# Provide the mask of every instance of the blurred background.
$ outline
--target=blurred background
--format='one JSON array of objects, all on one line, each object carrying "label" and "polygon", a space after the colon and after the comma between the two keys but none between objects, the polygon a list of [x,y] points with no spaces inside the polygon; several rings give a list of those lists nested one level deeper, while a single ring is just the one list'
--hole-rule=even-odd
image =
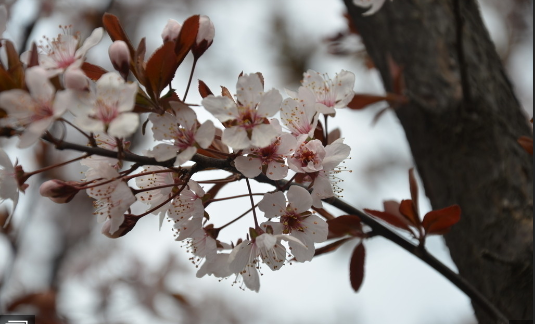
[{"label": "blurred background", "polygon": [[[173,323],[269,323],[452,324],[475,324],[469,298],[424,263],[382,238],[374,238],[364,242],[367,250],[364,282],[358,294],[353,292],[349,283],[349,259],[353,246],[345,246],[333,253],[321,256],[308,263],[287,265],[277,273],[264,269],[259,293],[243,290],[230,279],[222,280],[212,277],[197,279],[184,243],[175,241],[171,224],[167,223],[159,230],[156,216],[143,218],[129,235],[115,240],[103,236],[92,212],[92,200],[82,192],[68,205],[57,205],[38,195],[38,185],[49,179],[77,180],[83,177],[83,166],[75,164],[31,178],[30,187],[22,197],[10,227],[0,234],[0,314],[38,314],[38,323]],[[343,69],[356,73],[355,92],[383,94],[381,81],[357,35],[349,31],[343,1],[300,0],[195,0],[161,0],[149,2],[141,0],[62,0],[0,1],[9,8],[8,25],[3,37],[13,41],[21,54],[34,41],[59,34],[58,25],[70,25],[84,37],[101,24],[102,13],[109,12],[117,16],[135,45],[145,36],[148,54],[161,45],[161,33],[169,18],[182,22],[193,14],[207,14],[215,24],[216,34],[213,45],[199,61],[193,80],[202,79],[215,93],[221,84],[234,92],[239,73],[263,72],[267,89],[297,89],[304,71],[311,69],[333,76]],[[372,126],[373,117],[386,106],[378,104],[363,111],[341,110],[329,123],[329,129],[340,128],[352,150],[351,157],[344,165],[353,172],[342,173],[343,199],[359,208],[381,209],[383,200],[410,197],[407,170],[414,165],[403,131],[394,114],[389,110]],[[479,0],[485,21],[528,118],[533,112],[533,0]],[[15,149],[16,139],[1,139],[0,145],[28,171],[77,156],[77,152],[57,152],[45,144],[23,151]],[[231,201],[212,205],[207,209],[218,226],[248,209],[246,202]],[[101,43],[89,51],[87,61],[113,71],[106,52],[111,41],[106,34]],[[455,270],[441,237],[431,237],[426,245],[431,253]],[[245,218],[221,233],[221,240],[234,240],[245,235],[251,219]],[[192,60],[189,56],[177,72],[173,85],[179,94],[185,90]],[[136,134],[131,150],[139,152],[152,147],[152,136]],[[245,193],[246,187],[243,181],[228,186],[222,196]],[[187,102],[200,103],[195,81]],[[431,207],[421,191],[421,210],[424,215]],[[200,121],[213,117],[200,109],[196,109]],[[9,207],[3,203],[0,217],[6,218]],[[222,173],[208,173],[200,177],[223,177]],[[146,209],[140,203],[132,211],[140,213]],[[72,140],[84,143],[83,138],[73,135]],[[270,188],[259,184],[253,191]]]}]

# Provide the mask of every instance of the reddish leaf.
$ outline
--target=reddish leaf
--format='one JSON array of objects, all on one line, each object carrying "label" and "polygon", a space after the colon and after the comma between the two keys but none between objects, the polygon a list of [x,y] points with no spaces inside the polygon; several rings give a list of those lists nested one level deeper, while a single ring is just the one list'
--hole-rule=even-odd
[{"label": "reddish leaf", "polygon": [[13,89],[18,88],[16,83],[15,83],[11,77],[1,64],[0,65],[0,91],[4,91]]},{"label": "reddish leaf", "polygon": [[8,62],[8,70],[11,78],[17,86],[18,88],[22,88],[24,81],[24,72],[23,67],[18,54],[13,43],[7,39],[4,43],[5,51],[7,56]]},{"label": "reddish leaf", "polygon": [[388,58],[389,71],[390,69],[390,74],[392,81],[392,88],[394,92],[394,93],[402,95],[404,93],[405,87],[403,75],[403,68],[398,65],[393,59],[391,55],[388,55],[387,60]]},{"label": "reddish leaf", "polygon": [[338,128],[337,128],[328,133],[328,143],[326,144],[330,144],[335,141],[341,137],[341,130]]},{"label": "reddish leaf", "polygon": [[130,69],[133,73],[136,78],[142,85],[146,87],[148,92],[152,94],[152,86],[148,81],[147,83],[145,68],[145,57],[146,49],[145,38],[142,38],[135,52],[131,57],[130,64]]},{"label": "reddish leaf", "polygon": [[348,105],[349,108],[357,110],[363,109],[370,105],[379,102],[388,100],[387,99],[387,97],[375,95],[365,94],[355,94],[355,95],[352,100]]},{"label": "reddish leaf", "polygon": [[365,212],[371,215],[381,219],[394,226],[407,231],[411,233],[413,233],[413,232],[409,227],[409,223],[404,217],[400,217],[396,215],[390,213],[373,210],[368,209],[364,209]]},{"label": "reddish leaf", "polygon": [[103,24],[110,37],[114,41],[121,40],[125,42],[128,46],[132,61],[134,60],[134,56],[135,50],[132,44],[124,30],[121,25],[118,18],[114,15],[107,13],[105,13],[103,17]]},{"label": "reddish leaf", "polygon": [[420,227],[420,223],[421,223],[418,215],[414,207],[412,200],[408,199],[404,200],[400,203],[399,212],[411,223],[409,224],[417,228]]},{"label": "reddish leaf", "polygon": [[188,18],[184,23],[181,28],[179,35],[175,44],[176,64],[177,69],[182,62],[192,47],[195,43],[197,35],[199,28],[199,15],[195,15]]},{"label": "reddish leaf", "polygon": [[326,145],[325,140],[323,126],[321,122],[318,122],[316,127],[314,131],[314,138],[320,140],[321,143],[323,143],[323,145]]},{"label": "reddish leaf", "polygon": [[81,69],[85,72],[86,76],[95,81],[99,79],[102,75],[108,72],[108,71],[99,66],[86,62],[84,62],[81,67]]},{"label": "reddish leaf", "polygon": [[226,87],[222,86],[221,85],[222,91],[222,96],[228,97],[229,98],[234,101],[233,97],[231,93]]},{"label": "reddish leaf", "polygon": [[210,95],[213,95],[213,93],[209,88],[203,81],[199,80],[199,88],[198,86],[199,92],[202,98],[205,98]]},{"label": "reddish leaf", "polygon": [[33,42],[31,47],[29,60],[27,66],[27,68],[32,68],[30,67],[38,66],[39,64],[37,45]]},{"label": "reddish leaf", "polygon": [[526,136],[522,136],[516,141],[523,147],[525,151],[532,155],[533,155],[533,139],[530,137]]},{"label": "reddish leaf", "polygon": [[447,233],[452,225],[456,224],[460,219],[461,212],[461,208],[457,205],[453,205],[448,207],[438,210],[427,213],[424,218],[422,224],[426,232],[426,235],[439,235]]},{"label": "reddish leaf", "polygon": [[315,250],[315,257],[323,254],[332,252],[339,248],[342,244],[350,240],[355,239],[352,237],[348,237],[350,238],[345,238],[334,242],[325,246]]},{"label": "reddish leaf", "polygon": [[343,215],[327,221],[329,231],[328,238],[329,239],[341,237],[348,235],[356,237],[362,237],[362,226],[361,221],[359,217],[354,215]]},{"label": "reddish leaf", "polygon": [[409,169],[409,181],[411,197],[413,203],[414,211],[415,209],[417,215],[419,215],[418,193],[418,186],[416,178],[414,172],[414,168]]},{"label": "reddish leaf", "polygon": [[153,99],[158,99],[162,90],[168,85],[169,85],[174,77],[177,68],[174,48],[175,44],[172,42],[167,42],[155,51],[146,64],[146,76],[153,92]]},{"label": "reddish leaf", "polygon": [[351,257],[350,266],[350,280],[352,288],[357,292],[360,288],[362,284],[364,277],[364,269],[365,253],[365,249],[362,243],[356,246]]}]

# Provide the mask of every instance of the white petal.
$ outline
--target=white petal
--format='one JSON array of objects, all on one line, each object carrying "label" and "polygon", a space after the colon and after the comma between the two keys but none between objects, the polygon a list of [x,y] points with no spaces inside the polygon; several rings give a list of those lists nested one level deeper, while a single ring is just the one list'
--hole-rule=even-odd
[{"label": "white petal", "polygon": [[113,120],[110,124],[107,133],[111,136],[120,138],[124,138],[132,134],[137,130],[139,123],[139,115],[135,113],[122,113]]},{"label": "white petal", "polygon": [[[185,163],[191,159],[195,154],[197,152],[197,148],[192,146],[190,146],[177,155],[174,164],[177,167]],[[176,147],[175,149],[175,155],[176,153]]]},{"label": "white petal", "polygon": [[280,144],[277,148],[277,154],[283,155],[287,155],[293,153],[296,148],[297,144],[297,141],[295,137],[288,133],[285,133],[280,136]]},{"label": "white petal", "polygon": [[11,173],[14,169],[13,165],[9,157],[5,151],[0,147],[0,165],[4,167],[4,169]]},{"label": "white petal", "polygon": [[192,180],[191,180],[189,181],[188,182],[188,186],[191,191],[195,193],[195,195],[199,197],[203,197],[205,195],[205,191],[204,190],[196,181]]},{"label": "white petal", "polygon": [[32,106],[37,104],[28,92],[18,89],[14,89],[6,91],[0,93],[0,106],[8,113],[10,117],[17,118],[23,118],[31,114],[30,110]]},{"label": "white petal", "polygon": [[53,118],[45,118],[40,120],[33,122],[26,128],[20,138],[19,142],[17,146],[20,148],[26,148],[36,143],[42,135],[48,128],[54,120]]},{"label": "white petal", "polygon": [[287,194],[289,204],[293,210],[297,213],[302,213],[308,210],[312,205],[312,198],[307,190],[299,186],[291,186]]},{"label": "white petal", "polygon": [[246,107],[253,108],[260,101],[261,97],[264,92],[262,83],[258,74],[254,73],[242,75],[239,79],[236,86],[237,90],[237,98],[239,102],[242,105]]},{"label": "white petal", "polygon": [[103,36],[103,29],[104,28],[100,27],[94,30],[91,35],[87,38],[86,39],[83,44],[76,52],[75,57],[79,58],[83,57],[89,49],[93,47],[99,43]]},{"label": "white petal", "polygon": [[289,245],[291,249],[291,252],[294,256],[298,262],[311,261],[314,255],[315,251],[315,247],[313,242],[308,235],[302,232],[296,231],[291,233],[291,235],[303,243],[299,244],[290,240]]},{"label": "white petal", "polygon": [[304,231],[313,241],[317,243],[321,243],[327,240],[328,230],[328,226],[326,222],[317,215],[311,215],[302,221],[302,225],[304,226]]},{"label": "white petal", "polygon": [[249,178],[253,178],[257,176],[261,173],[262,167],[262,163],[260,159],[250,157],[240,156],[234,160],[236,169],[242,173],[245,177]]},{"label": "white petal", "polygon": [[254,265],[248,265],[246,268],[244,273],[242,273],[243,282],[247,288],[253,291],[258,292],[260,287],[260,283],[258,271]]},{"label": "white petal", "polygon": [[63,90],[65,91],[58,91],[56,94],[53,105],[53,115],[56,119],[62,116],[67,110],[69,106],[73,103],[74,103],[73,93],[70,91]]},{"label": "white petal", "polygon": [[286,210],[286,198],[282,192],[279,191],[274,193],[266,193],[263,198],[258,205],[259,209],[265,213],[265,217],[270,218],[278,216],[285,214]]},{"label": "white petal", "polygon": [[269,179],[274,180],[278,180],[282,179],[286,177],[288,173],[288,166],[284,163],[277,162],[273,161],[273,162],[269,163],[266,171],[266,175]]},{"label": "white petal", "polygon": [[277,137],[278,133],[276,128],[275,128],[270,124],[262,124],[254,127],[252,131],[251,142],[253,146],[261,148],[270,145],[273,140]]},{"label": "white petal", "polygon": [[32,97],[37,100],[41,103],[50,103],[53,98],[55,93],[55,89],[50,82],[47,76],[47,72],[43,68],[36,66],[26,70],[26,77],[25,75],[26,84],[29,90]]},{"label": "white petal", "polygon": [[207,120],[198,128],[195,134],[195,140],[197,143],[202,148],[208,148],[211,144],[214,138],[215,134],[215,127],[212,121],[211,120]]},{"label": "white petal", "polygon": [[341,138],[336,140],[336,141],[325,147],[325,157],[322,162],[323,166],[323,169],[328,171],[333,169],[345,159],[349,156],[351,149],[349,146],[343,143],[343,138]]},{"label": "white petal", "polygon": [[262,117],[270,117],[276,114],[279,110],[281,106],[282,101],[282,97],[279,91],[275,89],[273,89],[263,95],[257,107],[258,115]]},{"label": "white petal", "polygon": [[354,96],[354,92],[353,90],[355,82],[355,75],[351,72],[343,70],[334,78],[334,90],[336,94],[336,103],[335,108],[342,108],[347,107],[347,104],[352,100]]},{"label": "white petal", "polygon": [[233,126],[233,127],[225,129],[222,136],[222,142],[235,150],[245,149],[250,147],[250,141],[244,128],[237,126]]},{"label": "white petal", "polygon": [[235,119],[238,115],[238,110],[235,103],[230,98],[221,96],[217,97],[210,95],[202,100],[202,106],[218,119],[222,122]]},{"label": "white petal", "polygon": [[308,71],[303,74],[304,78],[302,81],[302,85],[308,88],[313,90],[316,89],[323,89],[324,85],[324,80],[320,73],[317,72],[311,69],[308,70]]},{"label": "white petal", "polygon": [[173,145],[162,143],[157,145],[152,149],[152,150],[148,152],[148,155],[155,158],[158,162],[166,161],[170,159],[175,158],[177,155],[177,148]]},{"label": "white petal", "polygon": [[234,248],[230,254],[229,259],[229,268],[232,273],[238,273],[244,270],[250,261],[250,256],[252,251],[253,245],[250,241],[245,240]]},{"label": "white petal", "polygon": [[190,129],[196,126],[197,118],[195,111],[189,107],[183,105],[179,105],[179,104],[175,102],[171,102],[170,104],[173,109],[175,110],[176,118],[182,127],[187,128],[185,129]]}]

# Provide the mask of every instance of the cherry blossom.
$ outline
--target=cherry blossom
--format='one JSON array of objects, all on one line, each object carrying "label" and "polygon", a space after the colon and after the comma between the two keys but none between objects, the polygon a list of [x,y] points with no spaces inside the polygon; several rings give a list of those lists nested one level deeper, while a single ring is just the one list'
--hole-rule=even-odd
[{"label": "cherry blossom", "polygon": [[161,34],[162,39],[164,43],[170,41],[176,41],[179,35],[182,25],[175,20],[173,19],[169,19]]},{"label": "cherry blossom", "polygon": [[237,103],[228,97],[222,96],[215,97],[211,95],[203,99],[202,104],[206,109],[222,122],[230,125],[224,130],[222,138],[223,143],[237,150],[245,149],[251,147],[264,147],[269,145],[278,134],[276,128],[269,124],[267,118],[275,115],[280,108],[282,97],[278,90],[273,89],[264,93],[264,88],[259,74],[247,74],[240,77],[237,84]]},{"label": "cherry blossom", "polygon": [[319,171],[323,169],[323,160],[327,154],[321,141],[317,140],[313,140],[307,141],[307,135],[301,135],[297,140],[297,145],[294,153],[288,160],[289,167],[294,171],[300,173],[310,173]]},{"label": "cherry blossom", "polygon": [[[175,183],[175,179],[173,177],[172,172],[158,172],[166,170],[166,168],[158,166],[148,166],[143,169],[143,173],[148,173],[148,174],[136,177],[136,185],[141,189],[149,189],[152,187],[171,185]],[[170,186],[168,187],[145,191],[141,192],[137,194],[139,201],[149,204],[150,209],[155,208],[171,197],[173,191],[177,187]],[[171,204],[167,204],[155,210],[151,213],[159,215],[159,227],[161,228],[166,213]]]},{"label": "cherry blossom", "polygon": [[[335,76],[334,80],[330,79],[327,75],[323,75],[313,70],[308,70],[304,75],[302,82],[303,87],[310,89],[315,94],[315,99],[318,104],[317,109],[324,114],[335,114],[335,108],[344,108],[354,98],[354,90],[355,76],[353,73],[343,70]],[[294,93],[287,90],[288,94],[294,98],[298,96]]]},{"label": "cherry blossom", "polygon": [[[257,176],[263,171],[269,179],[276,180],[284,179],[288,172],[288,167],[285,162],[285,158],[293,152],[297,143],[295,138],[291,134],[285,133],[277,137],[267,146],[263,148],[250,148],[243,153],[248,153],[248,156],[240,156],[235,159],[235,167],[244,175],[249,178],[253,178]],[[280,128],[276,119],[272,119],[271,123],[276,125]]]},{"label": "cherry blossom", "polygon": [[165,142],[156,146],[148,155],[154,157],[158,161],[164,161],[176,157],[174,165],[179,166],[190,160],[197,151],[197,147],[208,148],[212,142],[215,135],[215,127],[210,119],[206,121],[198,127],[196,113],[190,108],[186,106],[182,106],[174,102],[169,103],[173,109],[173,113],[166,112],[162,115],[152,113],[149,118],[153,125],[152,129],[155,140]]},{"label": "cherry blossom", "polygon": [[[86,52],[99,43],[103,36],[104,31],[102,27],[96,28],[88,38],[84,41],[83,45],[79,48],[80,36],[78,33],[72,35],[70,26],[61,27],[65,34],[59,34],[57,38],[51,39],[45,38],[48,44],[38,46],[42,52],[39,56],[39,65],[47,71],[49,78],[61,73],[70,66],[80,67],[85,59]],[[22,62],[28,62],[30,54],[29,50],[21,55]]]},{"label": "cherry blossom", "polygon": [[298,186],[291,186],[287,194],[288,204],[282,192],[268,193],[264,195],[258,206],[265,214],[266,218],[280,217],[280,222],[275,222],[271,221],[263,223],[263,227],[271,226],[275,234],[289,234],[303,244],[298,244],[294,241],[288,241],[292,252],[298,262],[310,261],[314,255],[315,250],[314,243],[319,243],[323,242],[327,239],[328,229],[327,223],[319,217],[308,212],[312,205],[312,198],[306,189]]},{"label": "cherry blossom", "polygon": [[369,8],[369,10],[362,14],[365,16],[373,15],[375,13],[383,6],[386,0],[353,0],[353,4],[360,7]]},{"label": "cherry blossom", "polygon": [[296,137],[303,135],[307,135],[312,138],[317,125],[319,113],[318,114],[319,105],[316,101],[314,93],[309,89],[305,87],[300,87],[297,93],[289,92],[295,97],[285,99],[281,108],[281,121],[291,132]]},{"label": "cherry blossom", "polygon": [[[97,155],[92,155],[80,161],[81,164],[90,168],[98,168],[102,163],[106,163],[116,169],[119,169],[122,164],[118,159]],[[101,133],[102,134],[94,134],[93,138],[94,138],[96,143],[98,147],[113,151],[118,151],[117,141],[116,139],[105,134]],[[128,142],[123,142],[123,146],[128,146]]]},{"label": "cherry blossom", "polygon": [[201,222],[197,222],[187,223],[191,219],[202,220],[204,213],[204,208],[202,200],[205,194],[204,190],[197,182],[190,180],[187,186],[180,194],[178,198],[174,198],[168,210],[168,217],[175,221],[174,228],[180,231],[187,230],[189,226],[191,231],[193,226],[198,227],[202,227]]},{"label": "cherry blossom", "polygon": [[114,69],[120,73],[122,77],[126,80],[129,72],[130,64],[130,54],[129,49],[126,43],[122,40],[118,40],[113,42],[110,46],[108,50],[109,57]]},{"label": "cherry blossom", "polygon": [[8,118],[7,125],[13,127],[21,126],[25,128],[21,136],[18,145],[19,148],[25,148],[30,146],[37,142],[43,133],[50,127],[54,120],[60,118],[67,109],[68,105],[69,97],[65,91],[60,91],[56,94],[55,89],[49,80],[46,71],[40,67],[33,67],[26,70],[25,78],[29,93],[20,89],[14,89],[0,93],[0,105],[8,114]]},{"label": "cherry blossom", "polygon": [[112,167],[108,164],[102,163],[98,168],[88,170],[86,173],[87,179],[85,180],[98,182],[116,179],[116,180],[94,187],[87,189],[88,196],[98,200],[94,203],[95,209],[95,213],[98,222],[103,222],[110,218],[110,228],[109,233],[112,234],[119,229],[124,220],[124,214],[136,200],[136,199],[128,185],[120,179],[119,173]]},{"label": "cherry blossom", "polygon": [[229,261],[230,253],[218,253],[210,258],[206,258],[205,262],[202,265],[197,272],[196,275],[199,278],[203,277],[206,275],[212,275],[219,278],[227,278],[233,274],[229,267]]},{"label": "cherry blossom", "polygon": [[73,90],[67,90],[70,94],[71,111],[77,117],[75,123],[83,130],[94,132],[105,132],[112,137],[123,138],[130,135],[135,132],[139,124],[139,119],[138,114],[132,112],[134,105],[138,87],[135,83],[125,83],[122,77],[117,72],[110,72],[103,75],[96,83],[95,90],[90,92],[89,96],[81,96]]}]

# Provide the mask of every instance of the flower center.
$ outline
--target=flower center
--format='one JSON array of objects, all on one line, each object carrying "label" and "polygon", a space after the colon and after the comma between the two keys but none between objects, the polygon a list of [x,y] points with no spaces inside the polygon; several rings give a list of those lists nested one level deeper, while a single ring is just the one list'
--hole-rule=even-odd
[{"label": "flower center", "polygon": [[97,112],[96,113],[95,118],[102,121],[105,125],[109,125],[119,114],[118,107],[118,102],[113,102],[109,104],[100,99],[98,99],[96,103]]}]

